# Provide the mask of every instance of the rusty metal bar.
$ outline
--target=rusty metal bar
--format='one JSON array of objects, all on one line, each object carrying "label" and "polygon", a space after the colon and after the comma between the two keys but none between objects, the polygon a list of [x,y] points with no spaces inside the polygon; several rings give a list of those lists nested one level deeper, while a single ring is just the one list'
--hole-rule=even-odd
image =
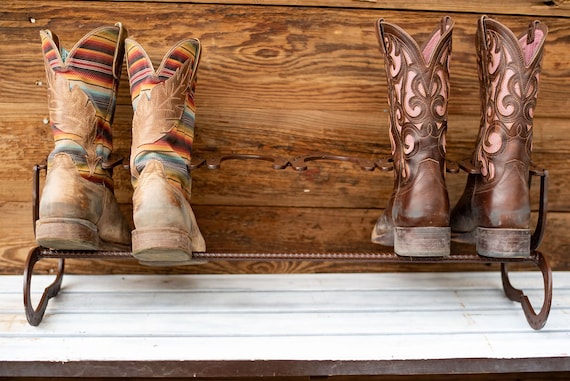
[{"label": "rusty metal bar", "polygon": [[[538,265],[541,254],[535,250],[530,256],[525,258],[502,258],[482,257],[475,253],[461,253],[440,257],[420,257],[416,256],[412,257],[400,256],[390,251],[348,251],[346,252],[218,252],[196,252],[192,253],[192,259],[204,261],[281,261],[349,261],[393,263],[415,263],[419,264],[440,263],[468,263],[472,264],[507,263],[534,263]],[[39,257],[47,259],[103,259],[107,260],[118,259],[134,259],[130,251],[104,251],[54,250],[40,247],[36,249]]]},{"label": "rusty metal bar", "polygon": [[531,250],[536,250],[540,245],[544,236],[546,224],[547,216],[548,194],[548,170],[536,171],[531,171],[531,175],[540,176],[540,183],[539,206],[539,212],[536,226],[533,233],[531,237]]},{"label": "rusty metal bar", "polygon": [[[420,264],[435,263],[479,263],[483,264],[492,263],[538,263],[538,258],[542,255],[538,252],[532,252],[530,256],[525,258],[499,258],[483,257],[473,253],[463,253],[440,257],[411,257],[401,256],[389,251],[374,252],[369,251],[345,252],[238,252],[196,252],[192,253],[192,259],[204,261],[243,261],[247,260],[264,261],[350,261],[396,263],[416,263]],[[103,259],[107,260],[118,259],[134,259],[130,251],[104,251],[54,250],[40,247],[36,249],[38,257],[48,259]]]}]

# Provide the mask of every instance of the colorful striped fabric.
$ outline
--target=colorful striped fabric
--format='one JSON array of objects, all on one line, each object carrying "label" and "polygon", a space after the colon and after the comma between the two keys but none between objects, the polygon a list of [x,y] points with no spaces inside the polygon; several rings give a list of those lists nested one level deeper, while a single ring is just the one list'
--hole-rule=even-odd
[{"label": "colorful striped fabric", "polygon": [[190,175],[188,167],[191,157],[195,120],[195,107],[194,98],[196,79],[196,74],[201,46],[197,39],[186,39],[174,45],[164,57],[159,67],[155,69],[146,51],[134,40],[126,39],[127,70],[129,75],[132,103],[134,111],[133,128],[133,146],[131,152],[132,185],[136,187],[138,176],[150,160],[159,160],[164,166],[167,178],[183,189],[189,198],[190,184]]},{"label": "colorful striped fabric", "polygon": [[[120,23],[113,26],[104,26],[89,32],[68,51],[59,46],[58,38],[48,30],[41,31],[42,48],[48,81],[48,95],[51,126],[56,146],[48,158],[48,165],[58,153],[65,153],[71,156],[82,177],[94,182],[104,183],[112,190],[112,180],[109,171],[102,169],[101,164],[107,160],[112,150],[112,136],[111,129],[116,103],[116,97],[123,58],[125,31]],[[85,97],[88,105],[80,105]],[[63,80],[67,85],[62,85]],[[79,88],[80,92],[73,88]]]}]

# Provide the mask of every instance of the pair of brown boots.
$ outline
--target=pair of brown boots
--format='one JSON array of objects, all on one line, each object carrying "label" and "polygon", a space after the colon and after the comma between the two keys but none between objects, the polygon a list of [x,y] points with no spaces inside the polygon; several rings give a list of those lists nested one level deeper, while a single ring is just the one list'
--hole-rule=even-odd
[{"label": "pair of brown boots", "polygon": [[[89,32],[68,51],[62,48],[57,37],[48,30],[41,31],[42,47],[47,78],[50,123],[56,145],[48,158],[48,171],[40,202],[39,219],[36,223],[36,241],[42,246],[54,249],[87,250],[131,250],[139,261],[149,264],[176,264],[192,262],[192,251],[205,251],[205,243],[197,225],[190,203],[191,178],[189,169],[194,131],[195,106],[194,96],[201,46],[197,39],[185,39],[174,45],[166,54],[156,71],[146,52],[136,41],[127,38],[126,29],[119,23],[113,26],[105,26]],[[122,65],[126,55],[133,109],[132,140],[130,167],[133,188],[133,232],[122,214],[113,191],[112,169],[114,165],[111,125],[113,120]]]},{"label": "pair of brown boots", "polygon": [[394,190],[384,214],[379,218],[372,233],[372,242],[394,247],[397,254],[405,256],[445,256],[450,254],[450,238],[474,244],[479,255],[494,257],[524,257],[530,255],[530,179],[533,115],[536,104],[544,43],[547,35],[547,27],[538,21],[532,22],[524,33],[517,37],[508,28],[497,21],[484,16],[479,20],[476,36],[476,47],[479,72],[481,104],[481,122],[475,151],[468,168],[469,173],[464,193],[451,211],[445,180],[447,113],[450,88],[449,75],[453,21],[446,16],[422,47],[398,26],[377,20],[377,33],[381,49],[384,54],[388,85],[388,99],[390,115],[390,133],[394,174]]}]

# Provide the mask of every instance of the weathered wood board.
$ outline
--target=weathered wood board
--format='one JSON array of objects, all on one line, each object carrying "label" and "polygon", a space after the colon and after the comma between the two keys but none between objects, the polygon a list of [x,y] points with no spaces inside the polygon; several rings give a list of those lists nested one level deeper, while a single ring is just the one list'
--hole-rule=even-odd
[{"label": "weathered wood board", "polygon": [[[43,321],[37,328],[29,326],[22,311],[19,276],[5,276],[0,288],[0,376],[54,377],[185,377],[276,376],[300,376],[410,374],[447,374],[570,371],[568,340],[570,333],[570,272],[554,272],[557,288],[548,322],[540,332],[533,331],[527,324],[520,306],[502,295],[500,276],[487,272],[455,273],[431,273],[231,275],[73,275],[65,277],[61,294],[51,301]],[[512,281],[528,295],[534,306],[541,303],[542,288],[540,276],[533,272],[519,272],[512,275]],[[34,280],[34,299],[51,279],[47,275]]]},{"label": "weathered wood board", "polygon": [[[456,22],[451,65],[451,94],[447,151],[450,160],[468,158],[475,143],[479,119],[479,95],[474,42],[475,25],[483,10],[520,33],[532,19],[539,18],[549,26],[534,132],[534,159],[538,165],[550,170],[549,206],[551,211],[543,251],[557,269],[569,269],[567,254],[570,242],[565,231],[570,215],[570,159],[570,70],[568,50],[570,39],[569,6],[561,2],[485,2],[478,5],[455,1],[414,3],[342,1],[296,1],[294,7],[283,1],[244,2],[238,1],[210,2],[6,1],[0,10],[0,60],[5,74],[0,77],[0,119],[2,163],[0,170],[0,272],[19,273],[28,250],[34,243],[31,222],[31,168],[48,154],[53,144],[47,123],[47,102],[43,63],[40,51],[39,30],[48,28],[57,34],[68,49],[91,28],[120,21],[157,62],[171,45],[184,37],[199,37],[204,47],[196,98],[198,106],[194,154],[205,157],[214,153],[267,153],[289,158],[312,151],[368,158],[382,157],[389,153],[387,102],[383,62],[374,33],[374,21],[381,17],[401,25],[420,41],[427,37],[443,15],[450,13]],[[278,248],[318,250],[369,249],[368,237],[376,218],[382,213],[392,188],[392,173],[364,172],[348,163],[327,162],[309,163],[309,170],[298,174],[290,168],[276,172],[265,162],[224,162],[220,170],[199,169],[193,173],[193,204],[209,248],[220,250],[263,251]],[[126,73],[124,68],[113,132],[116,153],[129,157],[132,112]],[[128,170],[117,170],[115,175],[116,195],[129,216],[132,191]],[[449,174],[448,185],[452,203],[460,197],[466,176],[459,174]],[[131,266],[110,270],[145,271]],[[72,265],[69,271],[85,271]],[[307,266],[307,272],[323,267]],[[289,266],[290,271],[299,270],[299,266]]]}]

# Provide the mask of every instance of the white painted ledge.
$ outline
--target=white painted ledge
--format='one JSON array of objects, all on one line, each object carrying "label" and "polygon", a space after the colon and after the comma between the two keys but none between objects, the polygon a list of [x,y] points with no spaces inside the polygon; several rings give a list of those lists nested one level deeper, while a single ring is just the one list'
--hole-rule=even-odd
[{"label": "white painted ledge", "polygon": [[[241,367],[243,376],[249,363],[251,375],[269,375],[271,369],[281,369],[273,374],[290,375],[311,371],[332,374],[354,374],[359,372],[413,372],[489,371],[503,364],[499,371],[570,371],[570,272],[553,272],[554,289],[551,313],[545,327],[538,332],[529,328],[519,304],[508,300],[503,294],[499,272],[434,273],[235,275],[64,275],[61,293],[50,301],[42,323],[37,328],[28,325],[24,313],[21,276],[0,276],[0,376],[12,375],[33,376],[76,375],[89,365],[89,375],[153,376],[173,361],[184,374],[210,375],[212,363],[217,365],[221,376],[229,376],[228,367]],[[512,285],[523,290],[538,310],[543,301],[542,276],[537,272],[510,272]],[[53,277],[33,276],[35,301]],[[300,363],[305,364],[305,371],[291,366]],[[95,372],[93,364],[101,365]]]}]

